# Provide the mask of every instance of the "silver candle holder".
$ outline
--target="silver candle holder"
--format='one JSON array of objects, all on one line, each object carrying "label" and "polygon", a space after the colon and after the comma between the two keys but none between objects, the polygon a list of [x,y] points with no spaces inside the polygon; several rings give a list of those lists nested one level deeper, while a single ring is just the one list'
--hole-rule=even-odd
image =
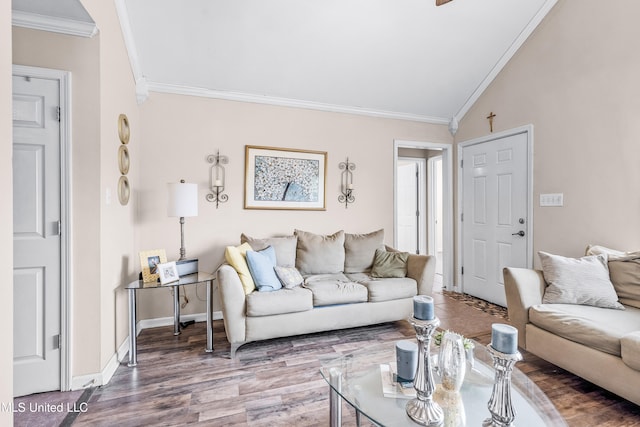
[{"label": "silver candle holder", "polygon": [[413,385],[416,390],[416,398],[409,401],[406,406],[406,411],[409,417],[415,422],[424,426],[437,426],[442,424],[444,420],[444,414],[441,406],[432,399],[436,388],[430,354],[430,349],[432,337],[436,329],[440,325],[440,320],[436,317],[432,320],[423,320],[412,317],[407,320],[415,328],[418,345],[418,365]]},{"label": "silver candle holder", "polygon": [[487,348],[492,359],[495,370],[495,379],[493,387],[492,394],[488,403],[488,407],[491,417],[483,420],[483,427],[512,427],[515,419],[516,413],[511,396],[511,376],[515,363],[522,360],[522,356],[520,352],[510,354],[497,351],[489,344]]}]

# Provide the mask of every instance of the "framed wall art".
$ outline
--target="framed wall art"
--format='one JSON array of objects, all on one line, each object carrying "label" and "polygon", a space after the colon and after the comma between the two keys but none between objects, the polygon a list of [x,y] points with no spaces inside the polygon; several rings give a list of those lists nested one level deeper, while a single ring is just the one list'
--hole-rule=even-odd
[{"label": "framed wall art", "polygon": [[139,255],[141,265],[141,269],[144,282],[156,282],[159,278],[158,264],[159,265],[167,262],[166,253],[164,249],[155,249],[157,250],[152,250],[140,252]]},{"label": "framed wall art", "polygon": [[246,146],[245,157],[245,209],[276,209],[299,210],[325,210],[326,165],[327,161],[327,152],[270,147]]}]

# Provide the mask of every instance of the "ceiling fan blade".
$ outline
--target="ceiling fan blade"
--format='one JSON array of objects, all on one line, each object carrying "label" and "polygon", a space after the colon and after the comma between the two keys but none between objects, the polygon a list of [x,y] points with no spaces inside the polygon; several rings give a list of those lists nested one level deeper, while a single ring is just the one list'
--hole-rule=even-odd
[{"label": "ceiling fan blade", "polygon": [[440,6],[445,4],[453,0],[436,0],[436,6]]}]

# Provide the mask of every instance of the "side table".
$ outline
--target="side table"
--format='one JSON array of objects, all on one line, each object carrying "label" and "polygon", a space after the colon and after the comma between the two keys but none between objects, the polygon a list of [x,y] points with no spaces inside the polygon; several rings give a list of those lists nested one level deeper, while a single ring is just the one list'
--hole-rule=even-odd
[{"label": "side table", "polygon": [[168,288],[173,288],[174,304],[174,335],[180,335],[180,315],[179,286],[186,285],[196,285],[202,283],[206,283],[206,324],[207,342],[205,352],[213,352],[212,311],[212,298],[214,275],[209,273],[198,272],[192,274],[183,276],[177,281],[169,283],[163,285],[158,282],[144,282],[141,280],[136,280],[125,287],[128,291],[129,317],[129,359],[128,366],[131,367],[137,366],[137,338],[136,334],[137,312],[136,294],[138,290]]}]

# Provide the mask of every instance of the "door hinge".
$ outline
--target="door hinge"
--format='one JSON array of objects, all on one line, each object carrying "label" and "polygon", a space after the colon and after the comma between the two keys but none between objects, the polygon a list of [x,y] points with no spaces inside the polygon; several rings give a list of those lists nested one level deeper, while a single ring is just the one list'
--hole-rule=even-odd
[{"label": "door hinge", "polygon": [[464,272],[464,267],[461,267],[461,273],[463,276]]},{"label": "door hinge", "polygon": [[61,120],[61,108],[59,107],[57,107],[57,112],[56,110],[57,117],[57,121],[60,122]]},{"label": "door hinge", "polygon": [[463,159],[461,159],[460,162],[460,167],[463,168]]},{"label": "door hinge", "polygon": [[465,214],[461,213],[461,222],[465,221],[464,220],[464,215]]},{"label": "door hinge", "polygon": [[56,230],[54,230],[54,235],[61,236],[61,220],[58,220],[55,224]]},{"label": "door hinge", "polygon": [[54,337],[54,349],[60,349],[61,347],[61,335],[59,334],[55,336]]}]

